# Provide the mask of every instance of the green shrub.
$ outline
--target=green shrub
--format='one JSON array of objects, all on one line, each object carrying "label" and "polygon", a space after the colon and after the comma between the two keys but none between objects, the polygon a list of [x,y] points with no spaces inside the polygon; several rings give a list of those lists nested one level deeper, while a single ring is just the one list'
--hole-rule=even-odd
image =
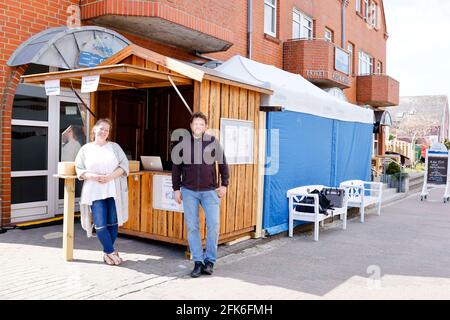
[{"label": "green shrub", "polygon": [[400,165],[395,162],[390,162],[386,170],[386,174],[390,175],[394,175],[395,174],[400,173]]}]

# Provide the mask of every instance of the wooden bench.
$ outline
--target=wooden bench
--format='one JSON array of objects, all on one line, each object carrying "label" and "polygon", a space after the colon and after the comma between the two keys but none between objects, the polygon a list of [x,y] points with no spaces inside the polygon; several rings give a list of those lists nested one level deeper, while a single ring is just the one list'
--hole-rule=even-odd
[{"label": "wooden bench", "polygon": [[[310,193],[315,190],[321,191],[326,186],[320,185],[309,185],[288,190],[287,194],[289,206],[289,237],[293,237],[293,224],[294,220],[300,220],[314,223],[314,241],[318,241],[319,236],[320,221],[323,227],[324,223],[324,220],[331,217],[340,216],[340,218],[343,222],[343,229],[346,230],[347,216],[347,207],[348,191],[344,189],[345,194],[342,208],[328,209],[326,214],[319,213],[319,195]],[[304,206],[314,207],[314,213],[297,211],[295,207],[300,204]],[[306,197],[314,199],[313,204],[300,203]]]},{"label": "wooden bench", "polygon": [[377,213],[379,217],[381,213],[382,189],[383,185],[379,182],[371,182],[359,180],[349,180],[340,183],[340,188],[344,188],[348,190],[348,207],[358,207],[360,215],[361,222],[364,222],[365,208],[373,204],[377,204]]}]

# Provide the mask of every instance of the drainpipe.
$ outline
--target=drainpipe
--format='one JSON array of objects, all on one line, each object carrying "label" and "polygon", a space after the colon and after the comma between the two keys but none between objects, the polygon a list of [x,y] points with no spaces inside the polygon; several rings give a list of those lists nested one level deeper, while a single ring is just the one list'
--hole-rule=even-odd
[{"label": "drainpipe", "polygon": [[348,0],[342,0],[341,17],[341,46],[345,51],[345,8],[348,4]]},{"label": "drainpipe", "polygon": [[248,10],[247,25],[248,29],[247,36],[247,57],[250,59],[252,59],[252,0],[248,0]]}]

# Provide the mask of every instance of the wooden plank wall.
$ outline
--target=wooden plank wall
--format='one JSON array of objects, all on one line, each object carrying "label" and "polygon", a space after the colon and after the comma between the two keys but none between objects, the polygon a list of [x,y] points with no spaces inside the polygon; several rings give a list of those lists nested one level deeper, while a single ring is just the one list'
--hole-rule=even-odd
[{"label": "wooden plank wall", "polygon": [[[200,84],[195,82],[194,89],[194,111],[200,110],[208,116],[209,128],[220,130],[220,117],[253,121],[255,131],[254,138],[254,164],[236,165],[230,165],[230,183],[226,196],[221,201],[220,235],[219,242],[253,231],[256,224],[256,209],[258,178],[258,139],[260,94],[249,90],[225,84],[205,80]],[[152,194],[153,174],[145,173],[139,176],[139,182],[129,178],[130,185],[129,190],[130,204],[129,221],[120,231],[169,242],[186,244],[186,227],[182,213],[170,211],[157,210],[152,208]],[[206,238],[206,225],[204,215],[201,208],[201,231],[202,239]],[[141,192],[134,192],[131,188],[138,188]],[[220,139],[218,131],[212,132]]]},{"label": "wooden plank wall", "polygon": [[[229,165],[230,169],[230,183],[226,197],[221,202],[221,224],[220,231],[222,239],[228,234],[245,230],[256,225],[256,199],[258,180],[257,167],[259,116],[260,94],[252,91],[234,86],[219,83],[205,80],[195,88],[200,92],[193,97],[200,96],[200,101],[199,105],[194,105],[194,108],[204,113],[208,116],[209,128],[220,130],[220,117],[254,121],[253,122],[255,130],[254,141],[254,155],[255,163],[242,165]],[[219,132],[214,130],[210,132],[219,135]]]}]

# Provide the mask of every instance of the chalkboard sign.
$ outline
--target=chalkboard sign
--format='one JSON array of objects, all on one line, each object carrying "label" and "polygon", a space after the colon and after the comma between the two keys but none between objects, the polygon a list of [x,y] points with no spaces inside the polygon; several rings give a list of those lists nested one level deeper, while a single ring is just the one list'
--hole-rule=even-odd
[{"label": "chalkboard sign", "polygon": [[447,183],[448,158],[439,157],[435,157],[429,156],[428,159],[428,167],[427,182],[431,184],[444,185]]}]

